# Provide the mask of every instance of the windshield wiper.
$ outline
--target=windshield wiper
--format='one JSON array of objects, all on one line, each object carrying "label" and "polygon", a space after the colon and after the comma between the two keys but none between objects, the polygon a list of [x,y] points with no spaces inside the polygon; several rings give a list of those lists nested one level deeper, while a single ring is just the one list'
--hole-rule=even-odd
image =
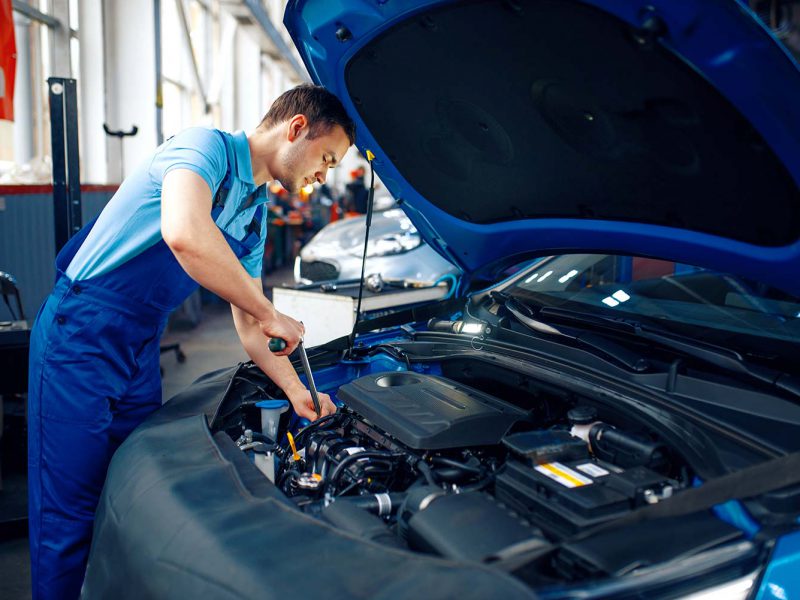
[{"label": "windshield wiper", "polygon": [[[527,306],[519,302],[511,296],[502,295],[501,302],[509,312],[523,325],[534,331],[550,335],[561,336],[590,347],[614,359],[635,372],[640,373],[647,371],[650,367],[649,361],[639,354],[634,352],[629,349],[606,338],[587,332],[574,333],[568,332],[536,319],[531,313]],[[501,294],[494,294],[493,296],[497,301]]]},{"label": "windshield wiper", "polygon": [[786,373],[750,363],[737,351],[670,332],[630,319],[593,315],[556,307],[538,306],[534,309],[509,295],[499,299],[497,294],[494,298],[504,304],[507,310],[517,318],[521,306],[527,314],[525,318],[536,323],[535,327],[528,323],[523,323],[539,332],[570,336],[552,324],[551,319],[566,321],[571,325],[603,329],[619,334],[629,335],[658,345],[712,365],[730,373],[734,373],[779,389],[800,398],[800,381]]}]

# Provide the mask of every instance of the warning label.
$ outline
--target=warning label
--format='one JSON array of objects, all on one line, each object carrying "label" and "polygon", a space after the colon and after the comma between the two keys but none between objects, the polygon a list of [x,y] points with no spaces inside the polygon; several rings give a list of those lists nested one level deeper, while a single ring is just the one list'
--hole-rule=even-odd
[{"label": "warning label", "polygon": [[535,469],[542,474],[566,487],[573,488],[591,484],[594,482],[589,478],[559,462],[547,463],[535,466]]},{"label": "warning label", "polygon": [[592,463],[585,463],[576,466],[577,469],[593,477],[599,477],[604,476],[609,474],[610,472]]}]

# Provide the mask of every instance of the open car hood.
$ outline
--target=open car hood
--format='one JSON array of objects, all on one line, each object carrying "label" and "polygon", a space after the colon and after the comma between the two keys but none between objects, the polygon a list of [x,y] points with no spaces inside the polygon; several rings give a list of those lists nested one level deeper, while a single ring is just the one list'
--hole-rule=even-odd
[{"label": "open car hood", "polygon": [[479,0],[470,2],[358,0],[289,0],[284,21],[313,79],[337,94],[357,124],[357,146],[375,153],[374,167],[429,244],[469,274],[538,255],[579,251],[601,251],[656,257],[734,273],[798,293],[800,287],[800,119],[800,71],[790,56],[742,3],[735,0],[674,0],[654,8],[629,0]]}]

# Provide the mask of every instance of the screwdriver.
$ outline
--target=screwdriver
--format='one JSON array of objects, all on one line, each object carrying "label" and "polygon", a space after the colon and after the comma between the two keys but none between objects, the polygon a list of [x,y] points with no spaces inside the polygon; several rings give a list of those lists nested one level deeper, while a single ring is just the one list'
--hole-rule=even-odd
[{"label": "screwdriver", "polygon": [[[315,385],[308,357],[301,337],[298,347],[303,367],[309,387],[315,411],[318,418],[321,416],[321,406],[319,400],[317,389]],[[286,341],[280,338],[271,338],[268,345],[271,352],[279,352],[286,348],[287,345]]]}]

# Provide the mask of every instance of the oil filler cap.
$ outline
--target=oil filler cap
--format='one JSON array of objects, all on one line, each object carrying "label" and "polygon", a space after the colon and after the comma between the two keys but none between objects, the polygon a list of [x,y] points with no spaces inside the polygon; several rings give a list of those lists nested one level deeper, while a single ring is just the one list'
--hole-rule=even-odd
[{"label": "oil filler cap", "polygon": [[595,408],[585,405],[580,405],[568,411],[567,417],[571,425],[584,425],[592,423],[597,420],[597,412]]}]

